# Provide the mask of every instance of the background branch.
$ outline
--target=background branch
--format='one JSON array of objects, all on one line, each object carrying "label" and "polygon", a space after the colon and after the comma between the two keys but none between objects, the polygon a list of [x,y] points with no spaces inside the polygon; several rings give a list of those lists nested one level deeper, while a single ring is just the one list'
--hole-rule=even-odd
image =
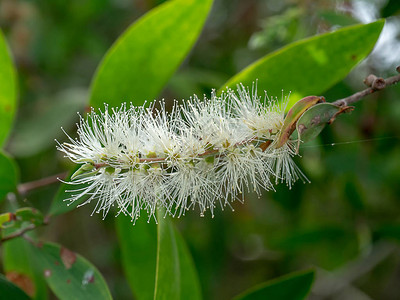
[{"label": "background branch", "polygon": [[61,172],[63,173],[56,174],[48,177],[33,181],[24,183],[18,185],[17,190],[19,195],[24,196],[29,192],[35,189],[59,182],[58,178],[63,179],[67,176],[68,172]]},{"label": "background branch", "polygon": [[[365,84],[369,86],[369,88],[365,89],[345,98],[334,101],[332,104],[339,106],[347,106],[351,104],[359,101],[366,96],[375,92],[383,89],[388,86],[396,84],[400,81],[400,74],[384,79],[371,74],[364,81]],[[396,71],[400,73],[400,66],[396,67]]]}]

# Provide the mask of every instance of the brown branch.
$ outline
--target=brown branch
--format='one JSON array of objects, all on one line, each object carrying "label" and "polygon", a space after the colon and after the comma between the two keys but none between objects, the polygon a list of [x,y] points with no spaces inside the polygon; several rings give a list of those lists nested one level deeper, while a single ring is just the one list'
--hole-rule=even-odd
[{"label": "brown branch", "polygon": [[22,196],[24,196],[29,192],[32,190],[49,185],[55,183],[59,182],[59,178],[63,179],[67,176],[68,172],[64,172],[44,178],[34,181],[23,183],[19,185],[18,185],[17,189],[18,193]]},{"label": "brown branch", "polygon": [[[348,97],[334,101],[332,104],[345,107],[351,104],[359,101],[366,96],[375,92],[383,89],[388,86],[396,84],[400,81],[400,74],[393,76],[386,79],[376,77],[375,75],[369,75],[363,82],[370,87],[366,89],[356,93]],[[400,66],[396,67],[396,71],[400,73]]]}]

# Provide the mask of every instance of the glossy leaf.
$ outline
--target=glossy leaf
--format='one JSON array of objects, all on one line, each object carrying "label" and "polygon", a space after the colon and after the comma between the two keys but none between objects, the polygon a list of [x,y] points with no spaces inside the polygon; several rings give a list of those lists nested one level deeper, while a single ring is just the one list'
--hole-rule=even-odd
[{"label": "glossy leaf", "polygon": [[145,218],[139,219],[134,226],[128,218],[119,217],[117,220],[117,226],[122,253],[122,263],[130,285],[137,299],[201,299],[201,289],[193,261],[183,239],[179,233],[174,227],[170,220],[159,217],[159,224],[157,225],[153,222],[147,223]]},{"label": "glossy leaf", "polygon": [[3,262],[4,270],[8,279],[21,288],[28,295],[34,299],[47,299],[47,289],[46,284],[38,269],[38,259],[34,252],[34,247],[22,238],[15,238],[6,242],[2,245],[3,255]]},{"label": "glossy leaf", "polygon": [[297,122],[296,128],[300,139],[303,142],[307,142],[313,139],[318,136],[325,126],[331,119],[337,113],[341,110],[339,107],[330,103],[320,103],[315,105],[309,109],[301,116]]},{"label": "glossy leaf", "polygon": [[[199,280],[197,271],[189,249],[188,249],[184,239],[177,229],[173,225],[171,221],[168,221],[171,227],[173,227],[178,253],[180,272],[180,299],[202,299],[200,282]],[[163,290],[159,290],[159,293]]]},{"label": "glossy leaf", "polygon": [[0,274],[0,287],[1,299],[23,300],[28,300],[30,299],[28,295],[22,290],[7,279],[4,275]]},{"label": "glossy leaf", "polygon": [[0,201],[2,201],[8,192],[13,192],[16,188],[17,183],[18,179],[18,174],[17,167],[15,163],[11,158],[4,154],[5,153],[0,152]]},{"label": "glossy leaf", "polygon": [[326,100],[322,97],[314,96],[307,96],[294,104],[285,117],[283,126],[282,127],[277,141],[276,148],[282,147],[288,140],[293,132],[296,128],[297,121],[306,111],[316,104]]},{"label": "glossy leaf", "polygon": [[46,243],[34,249],[41,262],[41,270],[49,286],[56,296],[60,299],[112,299],[106,283],[103,277],[95,267],[83,257],[65,248],[55,244],[50,243]]},{"label": "glossy leaf", "polygon": [[205,21],[212,4],[212,0],[174,0],[165,3],[155,8],[129,27],[115,43],[105,56],[98,69],[92,83],[90,105],[94,107],[102,107],[105,101],[111,106],[117,106],[124,102],[132,102],[136,105],[140,105],[146,100],[152,101],[160,92],[171,76],[186,56],[196,40]]},{"label": "glossy leaf", "polygon": [[333,32],[324,34],[295,42],[279,50],[265,56],[252,64],[231,78],[222,88],[229,87],[235,88],[239,82],[249,86],[258,78],[258,88],[266,90],[270,96],[281,95],[282,90],[286,93],[292,91],[288,108],[300,99],[309,95],[319,95],[345,77],[353,67],[368,55],[373,48],[379,36],[384,24],[383,19],[376,22],[364,25],[357,25],[343,28]]},{"label": "glossy leaf", "polygon": [[298,272],[289,274],[285,276],[280,277],[250,289],[242,294],[236,297],[235,300],[255,300],[259,299],[278,300],[301,300],[306,298],[310,291],[315,275],[313,270],[307,270],[309,271]]},{"label": "glossy leaf", "polygon": [[157,228],[154,221],[148,223],[145,216],[143,216],[136,221],[135,226],[131,223],[129,218],[121,216],[116,219],[117,230],[122,257],[122,265],[131,288],[134,294],[138,300],[154,299],[154,292],[156,268],[157,244]]},{"label": "glossy leaf", "polygon": [[17,84],[16,73],[7,44],[3,35],[0,30],[0,146],[2,146],[8,135],[13,121],[16,109],[17,101]]},{"label": "glossy leaf", "polygon": [[170,221],[171,220],[160,217],[158,227],[158,242],[157,257],[156,280],[154,296],[154,299],[201,299],[201,292],[199,283],[195,269],[189,253],[183,240]]}]

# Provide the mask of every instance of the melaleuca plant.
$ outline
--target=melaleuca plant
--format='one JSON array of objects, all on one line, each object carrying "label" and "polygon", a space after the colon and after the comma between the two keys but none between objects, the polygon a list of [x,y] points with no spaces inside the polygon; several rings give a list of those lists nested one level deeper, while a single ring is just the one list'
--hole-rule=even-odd
[{"label": "melaleuca plant", "polygon": [[[117,206],[118,213],[129,214],[134,221],[139,217],[141,210],[146,210],[150,217],[154,216],[156,209],[161,206],[168,214],[181,216],[186,210],[198,208],[202,216],[208,208],[212,214],[216,206],[225,206],[236,199],[243,200],[244,192],[253,191],[259,195],[262,190],[274,190],[273,182],[283,181],[290,187],[299,177],[306,179],[291,158],[297,154],[295,147],[297,140],[282,139],[287,98],[281,100],[258,96],[254,85],[252,91],[242,86],[238,86],[237,93],[230,89],[219,97],[213,91],[210,98],[201,100],[196,96],[181,104],[175,103],[170,114],[166,111],[164,103],[153,103],[147,106],[135,107],[124,104],[120,107],[111,109],[106,106],[102,112],[93,110],[85,118],[81,117],[78,127],[78,139],[69,138],[69,142],[59,143],[58,149],[74,162],[83,166],[71,177],[71,184],[81,185],[86,184],[85,188],[74,191],[69,201],[76,201],[83,197],[87,198],[82,204],[96,200],[95,212],[102,212],[104,217],[112,206]],[[161,104],[159,109],[154,108],[155,104]]]},{"label": "melaleuca plant", "polygon": [[[312,297],[333,298],[350,289],[350,297],[367,297],[351,282],[394,251],[392,244],[381,243],[368,217],[372,210],[361,211],[362,203],[343,219],[338,207],[325,206],[324,199],[317,199],[322,211],[316,212],[295,205],[287,211],[276,208],[266,196],[275,195],[300,204],[297,191],[287,191],[295,185],[307,190],[302,205],[318,198],[309,191],[317,186],[325,196],[340,184],[340,179],[324,184],[303,185],[295,181],[310,182],[306,175],[316,181],[309,169],[300,170],[296,163],[310,159],[300,146],[318,136],[322,129],[339,115],[354,109],[351,105],[368,95],[398,82],[400,75],[387,78],[367,77],[365,90],[335,101],[338,96],[328,90],[344,80],[351,70],[372,51],[384,25],[384,20],[340,28],[335,22],[326,33],[299,39],[327,29],[328,19],[343,20],[325,12],[309,17],[306,3],[271,21],[248,46],[262,46],[251,55],[261,55],[270,45],[260,45],[270,38],[298,40],[262,57],[239,72],[238,67],[248,60],[243,40],[231,44],[241,23],[265,12],[252,7],[274,8],[285,7],[285,1],[276,6],[272,1],[233,1],[232,7],[248,7],[246,14],[229,11],[222,1],[217,5],[202,39],[198,39],[213,5],[213,0],[172,0],[166,1],[88,1],[68,2],[68,6],[58,1],[0,1],[0,21],[16,57],[15,64],[5,39],[0,33],[0,147],[0,201],[5,199],[0,208],[1,251],[0,299],[48,299],[48,288],[59,299],[131,299],[130,285],[135,299],[177,299],[230,298],[245,287],[281,274],[290,269],[307,268],[311,264],[331,272],[327,277],[322,270],[316,279],[314,269],[294,273],[256,286],[238,295],[235,299],[305,299],[314,284]],[[133,23],[105,54],[95,72],[93,63],[124,24],[134,17],[125,6],[132,5],[136,14],[154,2],[164,2]],[[314,24],[311,31],[298,30],[294,36],[285,28],[287,23]],[[326,215],[339,218],[348,231],[324,229],[332,220]],[[348,261],[358,254],[360,263],[343,264],[345,248],[355,246]],[[91,262],[60,244],[83,251],[100,265],[102,274]],[[58,171],[62,174],[21,183],[18,174],[25,180]],[[388,184],[396,185],[395,159]],[[54,183],[61,184],[57,192],[40,188]],[[84,211],[86,207],[104,218],[89,218]],[[38,115],[31,104],[37,102],[46,109]],[[324,249],[329,255],[320,263],[318,249]],[[387,236],[399,236],[395,226],[386,231]],[[388,218],[391,213],[379,211],[379,220]],[[358,237],[342,242],[341,238],[355,233]],[[380,283],[371,272],[367,282]],[[309,246],[296,252],[300,240]],[[275,242],[278,235],[286,236],[283,243]],[[300,230],[316,224],[314,232]],[[304,14],[302,22],[291,22]],[[226,207],[236,212],[219,212]],[[225,35],[224,26],[234,33]],[[76,110],[80,112],[76,130]],[[355,22],[346,15],[345,23]],[[205,97],[187,95],[207,93]],[[242,248],[252,255],[242,255]],[[197,40],[200,45],[191,52]],[[188,248],[180,230],[189,242]],[[18,105],[20,116],[15,118]]]}]

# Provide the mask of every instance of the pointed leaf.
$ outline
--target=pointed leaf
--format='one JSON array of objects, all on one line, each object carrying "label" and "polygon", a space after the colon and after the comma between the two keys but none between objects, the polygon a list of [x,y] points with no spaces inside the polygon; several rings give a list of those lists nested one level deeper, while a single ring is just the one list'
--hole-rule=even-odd
[{"label": "pointed leaf", "polygon": [[117,106],[123,102],[132,102],[140,105],[146,100],[152,100],[156,97],[183,60],[195,42],[202,28],[212,4],[212,0],[174,0],[165,3],[155,8],[129,27],[123,35],[118,39],[105,56],[98,69],[92,83],[90,105],[94,107],[101,107],[105,101],[111,106]]},{"label": "pointed leaf", "polygon": [[255,300],[259,299],[278,300],[304,300],[310,291],[312,284],[314,280],[314,270],[307,270],[309,271],[298,272],[289,274],[272,280],[248,290],[243,293],[235,298],[235,300]]},{"label": "pointed leaf", "polygon": [[22,238],[15,238],[6,242],[2,245],[4,270],[8,279],[21,288],[28,295],[35,299],[47,299],[47,289],[46,284],[38,269],[38,259],[34,252],[34,247]]},{"label": "pointed leaf", "polygon": [[131,287],[137,299],[141,300],[152,299],[201,299],[201,290],[196,270],[190,254],[182,237],[169,220],[159,217],[159,224],[157,225],[153,222],[147,223],[144,218],[138,220],[134,226],[129,220],[130,219],[121,217],[117,219],[117,227],[122,253],[122,264],[126,273]]},{"label": "pointed leaf", "polygon": [[0,285],[1,299],[25,300],[27,300],[31,299],[28,296],[25,292],[8,280],[6,278],[4,275],[0,274]]},{"label": "pointed leaf", "polygon": [[379,36],[384,24],[383,19],[373,23],[346,27],[333,32],[311,37],[291,44],[277,51],[267,55],[252,64],[231,78],[222,88],[229,87],[234,87],[240,82],[248,86],[258,78],[258,87],[267,90],[269,95],[281,95],[282,89],[286,92],[292,91],[288,108],[298,100],[308,95],[322,94],[326,90],[345,77],[353,67],[368,55],[373,48]]},{"label": "pointed leaf", "polygon": [[17,84],[16,73],[4,36],[0,30],[0,146],[2,146],[8,135],[13,121],[16,109],[17,101]]},{"label": "pointed leaf", "polygon": [[[197,271],[194,262],[185,242],[182,236],[177,229],[173,225],[178,252],[179,263],[180,269],[180,299],[202,299],[201,291],[201,287]],[[173,224],[169,221],[172,227]]]},{"label": "pointed leaf", "polygon": [[157,249],[157,230],[155,222],[149,222],[143,217],[136,221],[135,226],[131,223],[129,218],[121,216],[116,219],[117,232],[118,234],[122,257],[122,265],[131,288],[135,296],[139,300],[145,300],[154,298],[155,277]]},{"label": "pointed leaf", "polygon": [[157,258],[156,279],[154,297],[154,299],[201,299],[201,292],[199,283],[195,269],[187,248],[179,234],[168,219],[163,218],[159,218],[158,231],[158,241]]},{"label": "pointed leaf", "polygon": [[0,153],[0,202],[3,200],[7,193],[14,191],[16,188],[17,183],[18,179],[18,173],[17,166],[13,160],[5,154],[1,152]]},{"label": "pointed leaf", "polygon": [[50,243],[46,243],[35,249],[38,256],[41,262],[41,271],[50,288],[59,299],[112,299],[110,292],[104,279],[98,270],[89,262],[81,256],[59,245]]},{"label": "pointed leaf", "polygon": [[307,96],[294,104],[285,117],[283,125],[279,134],[278,140],[276,145],[276,149],[282,147],[288,140],[296,128],[297,121],[305,112],[313,106],[318,103],[325,102],[325,100],[323,97],[313,96]]},{"label": "pointed leaf", "polygon": [[337,113],[341,111],[341,108],[337,106],[330,103],[320,103],[315,105],[309,109],[301,116],[297,122],[296,128],[298,133],[299,139],[303,142],[307,142],[313,139],[318,136],[325,126]]}]

